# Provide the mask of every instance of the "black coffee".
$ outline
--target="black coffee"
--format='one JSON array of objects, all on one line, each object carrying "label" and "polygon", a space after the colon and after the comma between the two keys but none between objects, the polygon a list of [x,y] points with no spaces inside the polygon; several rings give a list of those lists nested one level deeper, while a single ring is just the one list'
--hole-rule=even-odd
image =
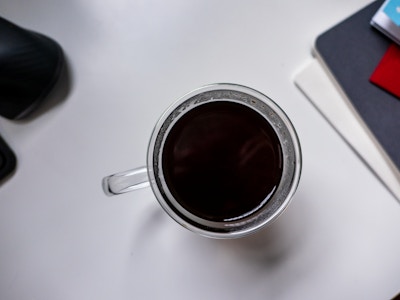
[{"label": "black coffee", "polygon": [[282,151],[277,135],[269,123],[261,115],[245,105],[227,101],[218,101],[201,105],[191,110],[178,120],[167,137],[163,150],[162,163],[166,182],[173,196],[186,210],[204,219],[215,221],[225,221],[239,219],[248,215],[264,205],[271,197],[280,181],[282,173]]}]

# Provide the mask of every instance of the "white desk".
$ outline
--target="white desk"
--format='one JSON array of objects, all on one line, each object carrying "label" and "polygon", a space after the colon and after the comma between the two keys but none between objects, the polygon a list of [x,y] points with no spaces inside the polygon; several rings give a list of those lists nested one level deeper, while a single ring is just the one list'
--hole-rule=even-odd
[{"label": "white desk", "polygon": [[[292,80],[294,72],[309,59],[313,39],[320,33],[367,4],[366,0],[340,1],[333,0],[281,1],[123,1],[1,0],[0,14],[9,20],[52,37],[62,45],[69,63],[69,79],[53,93],[48,105],[29,121],[17,122],[0,119],[0,132],[18,156],[18,167],[14,175],[0,186],[0,299],[295,299],[388,299],[400,291],[400,208],[397,202],[295,87]],[[301,183],[290,207],[271,227],[249,238],[230,241],[213,240],[200,237],[182,228],[164,214],[149,189],[112,198],[103,195],[100,182],[103,176],[144,164],[148,139],[158,117],[172,101],[196,87],[214,82],[230,82],[248,85],[268,95],[284,108],[296,127],[302,144],[304,163]]]}]

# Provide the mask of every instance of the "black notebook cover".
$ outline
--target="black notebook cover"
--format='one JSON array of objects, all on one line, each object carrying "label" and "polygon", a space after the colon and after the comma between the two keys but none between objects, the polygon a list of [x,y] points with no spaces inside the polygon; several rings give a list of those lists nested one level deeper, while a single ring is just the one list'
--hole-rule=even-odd
[{"label": "black notebook cover", "polygon": [[317,38],[315,46],[318,57],[328,69],[358,113],[396,166],[400,171],[400,100],[370,82],[370,77],[391,43],[388,39],[369,24],[373,16],[383,3],[383,1],[375,1],[337,25],[322,34]]}]

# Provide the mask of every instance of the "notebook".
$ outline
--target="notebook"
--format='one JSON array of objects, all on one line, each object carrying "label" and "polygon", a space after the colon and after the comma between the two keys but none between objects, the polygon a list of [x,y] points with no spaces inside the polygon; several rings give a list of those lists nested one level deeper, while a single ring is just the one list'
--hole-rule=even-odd
[{"label": "notebook", "polygon": [[345,98],[349,101],[357,113],[382,147],[391,161],[400,169],[400,100],[394,96],[372,83],[368,80],[392,42],[375,29],[370,26],[370,20],[384,1],[375,1],[342,22],[317,37],[315,45],[316,56],[328,72]]},{"label": "notebook", "polygon": [[383,4],[375,14],[371,20],[371,25],[393,40],[395,42],[400,45],[400,0],[386,0]]},{"label": "notebook", "polygon": [[333,82],[328,76],[325,70],[317,59],[313,59],[295,74],[294,81],[296,85],[332,126],[367,165],[370,169],[400,203],[400,172],[387,156],[383,150],[361,118],[354,109],[350,102],[345,99],[339,91]]},{"label": "notebook", "polygon": [[395,197],[400,201],[400,177],[399,164],[400,158],[400,126],[400,100],[390,94],[368,80],[380,62],[391,42],[378,31],[369,25],[372,17],[382,5],[383,1],[375,1],[348,18],[322,34],[316,40],[314,53],[317,58],[296,74],[294,81],[297,86],[355,151]]}]

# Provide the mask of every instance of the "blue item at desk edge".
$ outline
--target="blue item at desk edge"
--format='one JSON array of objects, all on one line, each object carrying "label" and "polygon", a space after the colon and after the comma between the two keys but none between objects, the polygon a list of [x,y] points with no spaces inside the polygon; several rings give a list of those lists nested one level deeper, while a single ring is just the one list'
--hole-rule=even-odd
[{"label": "blue item at desk edge", "polygon": [[400,0],[390,0],[385,6],[383,12],[398,26],[400,26]]}]

